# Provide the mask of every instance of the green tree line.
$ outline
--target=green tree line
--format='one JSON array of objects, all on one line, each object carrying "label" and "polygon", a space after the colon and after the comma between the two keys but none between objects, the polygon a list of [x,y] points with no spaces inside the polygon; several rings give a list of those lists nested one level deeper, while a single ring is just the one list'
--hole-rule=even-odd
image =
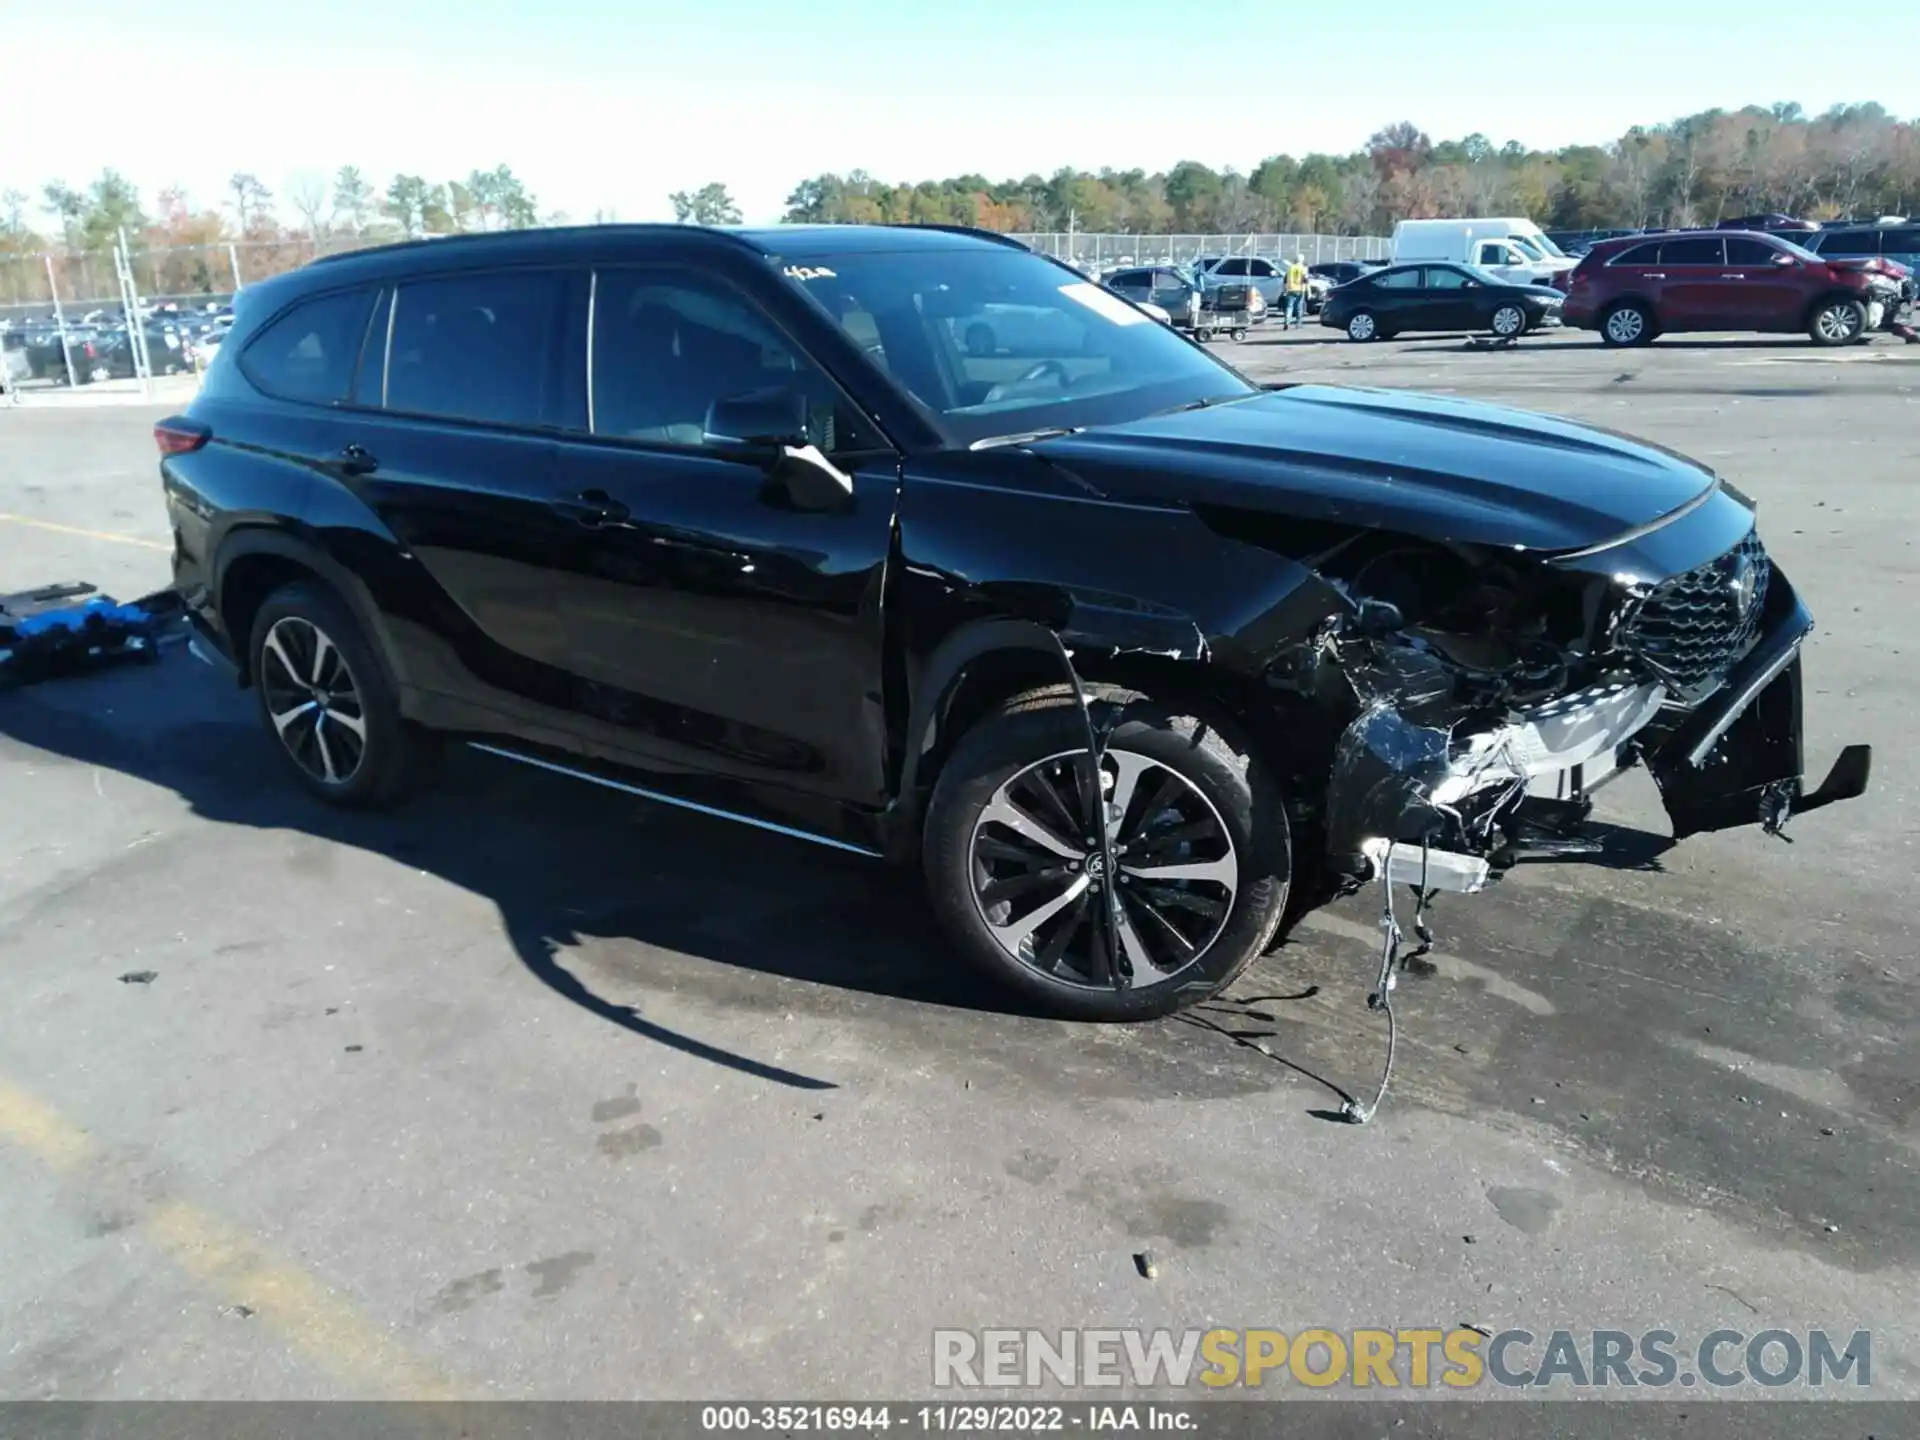
[{"label": "green tree line", "polygon": [[1185,233],[1276,232],[1386,234],[1399,219],[1478,214],[1524,214],[1549,227],[1571,229],[1707,224],[1747,213],[1781,212],[1819,219],[1864,213],[1909,213],[1920,201],[1920,127],[1893,118],[1880,104],[1841,105],[1815,117],[1789,103],[1704,112],[1661,125],[1633,128],[1611,143],[1541,151],[1478,134],[1438,142],[1410,121],[1385,126],[1351,155],[1275,153],[1244,173],[1185,160],[1162,172],[1069,169],[1000,182],[976,175],[893,184],[860,171],[814,176],[789,195],[785,219],[795,222],[950,223],[1010,231]]}]

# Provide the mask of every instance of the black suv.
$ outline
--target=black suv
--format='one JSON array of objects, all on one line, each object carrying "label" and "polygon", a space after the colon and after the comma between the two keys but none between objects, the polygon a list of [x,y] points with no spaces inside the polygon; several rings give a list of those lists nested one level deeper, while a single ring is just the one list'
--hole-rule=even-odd
[{"label": "black suv", "polygon": [[1799,648],[1812,620],[1755,537],[1752,505],[1702,466],[1575,423],[1450,400],[1315,386],[1261,387],[1072,270],[996,236],[928,228],[799,227],[725,232],[678,226],[588,228],[450,238],[328,258],[241,292],[236,323],[189,411],[156,427],[179,584],[202,658],[234,665],[297,778],[337,804],[381,805],[418,779],[436,738],[865,855],[915,861],[958,948],[1057,1011],[1100,1019],[1160,1014],[1218,991],[1270,943],[1290,906],[1374,879],[1473,891],[1546,836],[1563,847],[1586,812],[1582,785],[1616,761],[1647,760],[1680,834],[1764,822],[1862,790],[1868,756],[1850,748],[1820,791],[1801,795]]}]

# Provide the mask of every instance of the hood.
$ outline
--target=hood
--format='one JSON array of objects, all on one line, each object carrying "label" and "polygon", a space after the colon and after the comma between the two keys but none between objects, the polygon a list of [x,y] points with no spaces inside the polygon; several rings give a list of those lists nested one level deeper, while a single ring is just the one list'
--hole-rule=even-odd
[{"label": "hood", "polygon": [[1547,551],[1579,549],[1602,544],[1681,512],[1718,483],[1709,470],[1668,450],[1594,427],[1483,403],[1405,393],[1323,386],[1299,386],[1220,405],[1099,428],[1038,443],[1033,451],[1068,468],[1116,498],[1233,507],[1393,531],[1429,539]]}]

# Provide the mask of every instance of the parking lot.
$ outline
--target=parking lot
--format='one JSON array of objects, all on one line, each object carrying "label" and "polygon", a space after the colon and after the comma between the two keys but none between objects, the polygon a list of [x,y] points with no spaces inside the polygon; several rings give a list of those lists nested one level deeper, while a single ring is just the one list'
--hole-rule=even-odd
[{"label": "parking lot", "polygon": [[[1219,1005],[1130,1029],[1071,1026],[1011,1013],[940,947],[908,875],[456,751],[433,794],[387,818],[332,813],[285,784],[247,697],[175,649],[161,663],[0,694],[0,1173],[0,1398],[909,1396],[927,1393],[936,1327],[1434,1326],[1873,1331],[1872,1396],[1920,1399],[1920,947],[1913,896],[1920,790],[1906,744],[1919,711],[1920,348],[1697,337],[1621,352],[1570,334],[1477,351],[1456,337],[1361,347],[1317,327],[1220,348],[1254,377],[1424,388],[1554,411],[1644,436],[1707,461],[1760,501],[1762,533],[1821,621],[1807,658],[1809,770],[1855,740],[1878,750],[1870,794],[1797,821],[1786,844],[1751,829],[1670,846],[1650,782],[1634,774],[1600,796],[1613,835],[1605,863],[1541,864],[1436,907],[1438,974],[1404,986],[1395,1089],[1367,1128],[1329,1117],[1378,1078],[1385,1028],[1362,1008],[1378,949],[1373,893],[1316,912]],[[171,404],[0,406],[0,592],[83,578],[126,599],[167,583],[168,542],[148,428]]]}]

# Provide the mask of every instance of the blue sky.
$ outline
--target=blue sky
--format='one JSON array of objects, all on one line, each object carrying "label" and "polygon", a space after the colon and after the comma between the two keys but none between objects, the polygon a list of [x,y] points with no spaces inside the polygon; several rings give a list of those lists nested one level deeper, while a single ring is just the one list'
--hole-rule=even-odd
[{"label": "blue sky", "polygon": [[[1384,123],[1410,118],[1438,139],[1477,131],[1538,146],[1613,139],[1623,128],[1712,107],[1795,99],[1814,112],[1838,102],[1876,99],[1900,115],[1920,114],[1920,70],[1863,60],[1920,53],[1920,10],[1876,5],[1840,29],[1870,28],[1870,42],[1787,23],[1799,8],[1730,0],[1658,4],[1515,0],[1447,6],[1403,0],[1304,5],[1278,0],[1210,0],[1197,6],[1093,0],[624,0],[252,0],[0,0],[0,184],[37,193],[46,178],[82,183],[110,164],[152,192],[179,183],[203,203],[220,199],[226,175],[249,169],[283,194],[297,181],[353,162],[379,184],[400,170],[442,179],[507,162],[543,204],[584,219],[602,207],[626,219],[670,218],[666,195],[716,178],[728,183],[750,221],[774,219],[796,181],[829,169],[914,179],[977,171],[996,178],[1071,165],[1162,168],[1184,158],[1246,169],[1271,152],[1354,149]],[[1244,81],[1221,57],[1245,54]],[[166,90],[177,93],[178,119],[167,119]]]}]

